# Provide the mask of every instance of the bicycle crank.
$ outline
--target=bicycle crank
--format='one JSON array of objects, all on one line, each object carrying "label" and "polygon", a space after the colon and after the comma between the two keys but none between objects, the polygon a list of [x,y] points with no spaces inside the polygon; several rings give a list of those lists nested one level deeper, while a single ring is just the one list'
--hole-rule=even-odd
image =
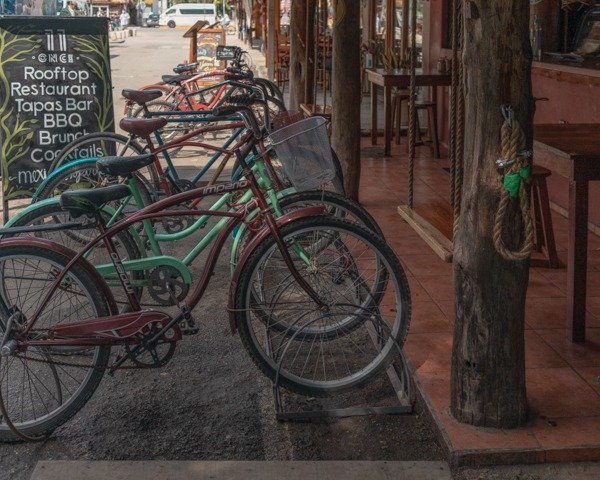
[{"label": "bicycle crank", "polygon": [[155,322],[142,334],[138,335],[139,344],[134,347],[132,344],[125,344],[125,350],[130,361],[135,365],[144,368],[158,368],[167,364],[174,354],[176,347],[176,337],[178,340],[181,336],[180,328],[168,330],[157,342],[150,342],[163,328],[160,322]]},{"label": "bicycle crank", "polygon": [[189,286],[184,280],[180,272],[175,268],[171,266],[159,266],[152,270],[149,275],[148,292],[152,299],[162,306],[173,306],[184,300],[189,292]]}]

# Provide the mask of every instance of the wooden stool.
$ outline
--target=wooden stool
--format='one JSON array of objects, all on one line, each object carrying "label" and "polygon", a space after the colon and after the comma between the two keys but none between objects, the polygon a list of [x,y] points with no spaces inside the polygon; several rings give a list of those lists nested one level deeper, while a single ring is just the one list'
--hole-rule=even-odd
[{"label": "wooden stool", "polygon": [[[439,141],[437,129],[437,106],[435,102],[429,101],[417,101],[415,104],[417,115],[417,141],[422,143],[421,132],[418,114],[419,110],[426,110],[428,118],[428,129],[427,134],[433,148],[435,158],[440,158],[440,154]],[[408,92],[401,91],[395,95],[392,100],[392,110],[393,112],[392,125],[395,125],[395,141],[398,146],[400,144],[401,130],[401,114],[403,102],[408,102],[410,97]]]},{"label": "wooden stool", "polygon": [[531,258],[531,266],[535,267],[550,268],[559,268],[559,264],[554,237],[548,192],[546,178],[551,175],[551,171],[543,167],[534,165],[532,171],[532,181],[531,186],[532,202],[531,211],[534,222],[534,234],[535,250],[543,254],[544,258]]},{"label": "wooden stool", "polygon": [[436,102],[428,101],[416,101],[417,121],[417,131],[420,131],[418,113],[421,110],[426,110],[428,119],[428,140],[432,145],[435,158],[440,158],[440,154],[439,141],[437,129],[437,106]]},{"label": "wooden stool", "polygon": [[408,102],[410,96],[408,92],[404,90],[400,90],[392,96],[392,126],[395,127],[395,142],[398,146],[401,141],[401,118],[402,106],[403,102]]}]

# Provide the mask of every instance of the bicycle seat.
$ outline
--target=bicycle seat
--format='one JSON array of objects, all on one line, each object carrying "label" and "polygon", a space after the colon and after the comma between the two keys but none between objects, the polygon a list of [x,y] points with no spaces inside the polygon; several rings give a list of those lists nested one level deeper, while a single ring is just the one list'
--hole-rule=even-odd
[{"label": "bicycle seat", "polygon": [[98,212],[107,202],[121,199],[126,197],[131,194],[129,187],[123,184],[119,184],[100,188],[90,189],[84,189],[67,191],[61,194],[60,199],[60,204],[62,209],[71,213],[74,218],[86,214],[92,214]]},{"label": "bicycle seat", "polygon": [[176,85],[183,81],[188,80],[191,78],[189,75],[163,75],[162,78],[163,83],[167,84]]},{"label": "bicycle seat", "polygon": [[166,125],[168,121],[165,117],[147,118],[135,118],[127,117],[122,119],[119,124],[121,129],[131,134],[144,138],[148,137],[152,133],[160,129]]},{"label": "bicycle seat", "polygon": [[146,154],[142,155],[126,157],[114,156],[104,157],[97,160],[96,164],[99,171],[105,174],[113,176],[126,176],[140,169],[153,163],[155,158],[153,154]]},{"label": "bicycle seat", "polygon": [[186,72],[193,72],[198,66],[198,62],[193,62],[195,63],[181,64],[177,66],[173,69],[176,74],[182,74]]},{"label": "bicycle seat", "polygon": [[124,89],[122,92],[122,96],[126,99],[131,101],[137,104],[142,105],[161,97],[163,93],[162,91],[157,89],[143,90]]}]

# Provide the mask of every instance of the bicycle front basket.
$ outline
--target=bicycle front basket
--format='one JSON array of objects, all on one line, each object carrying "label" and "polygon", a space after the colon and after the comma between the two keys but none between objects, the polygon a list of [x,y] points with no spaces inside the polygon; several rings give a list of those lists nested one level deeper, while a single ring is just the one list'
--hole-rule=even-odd
[{"label": "bicycle front basket", "polygon": [[272,146],[276,153],[279,160],[282,164],[285,172],[294,187],[299,191],[316,189],[335,178],[335,170],[333,162],[331,148],[327,132],[327,120],[322,117],[310,117],[282,128],[271,133]]}]

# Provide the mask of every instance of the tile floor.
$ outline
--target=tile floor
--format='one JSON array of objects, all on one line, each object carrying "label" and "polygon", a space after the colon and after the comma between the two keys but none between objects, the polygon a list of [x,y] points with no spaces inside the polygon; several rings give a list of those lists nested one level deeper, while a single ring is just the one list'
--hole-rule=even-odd
[{"label": "tile floor", "polygon": [[[449,415],[450,393],[450,364],[454,318],[454,300],[451,265],[443,262],[396,212],[396,206],[406,203],[408,186],[405,138],[401,146],[394,146],[393,157],[383,158],[366,137],[363,142],[361,201],[380,223],[389,242],[399,256],[409,277],[413,304],[413,318],[405,349],[434,417],[443,430],[442,434],[451,445],[451,452],[459,463],[486,462],[495,455],[496,461],[507,462],[517,461],[526,462],[600,460],[600,238],[590,233],[587,320],[587,342],[581,345],[571,343],[565,338],[566,278],[567,220],[553,212],[554,229],[562,267],[557,270],[532,268],[526,306],[526,359],[527,395],[532,417],[527,427],[512,431],[473,428],[459,424]],[[450,165],[447,159],[433,160],[429,148],[421,147],[417,149],[415,194],[416,204],[435,201],[450,202],[450,178],[442,169]]]}]

